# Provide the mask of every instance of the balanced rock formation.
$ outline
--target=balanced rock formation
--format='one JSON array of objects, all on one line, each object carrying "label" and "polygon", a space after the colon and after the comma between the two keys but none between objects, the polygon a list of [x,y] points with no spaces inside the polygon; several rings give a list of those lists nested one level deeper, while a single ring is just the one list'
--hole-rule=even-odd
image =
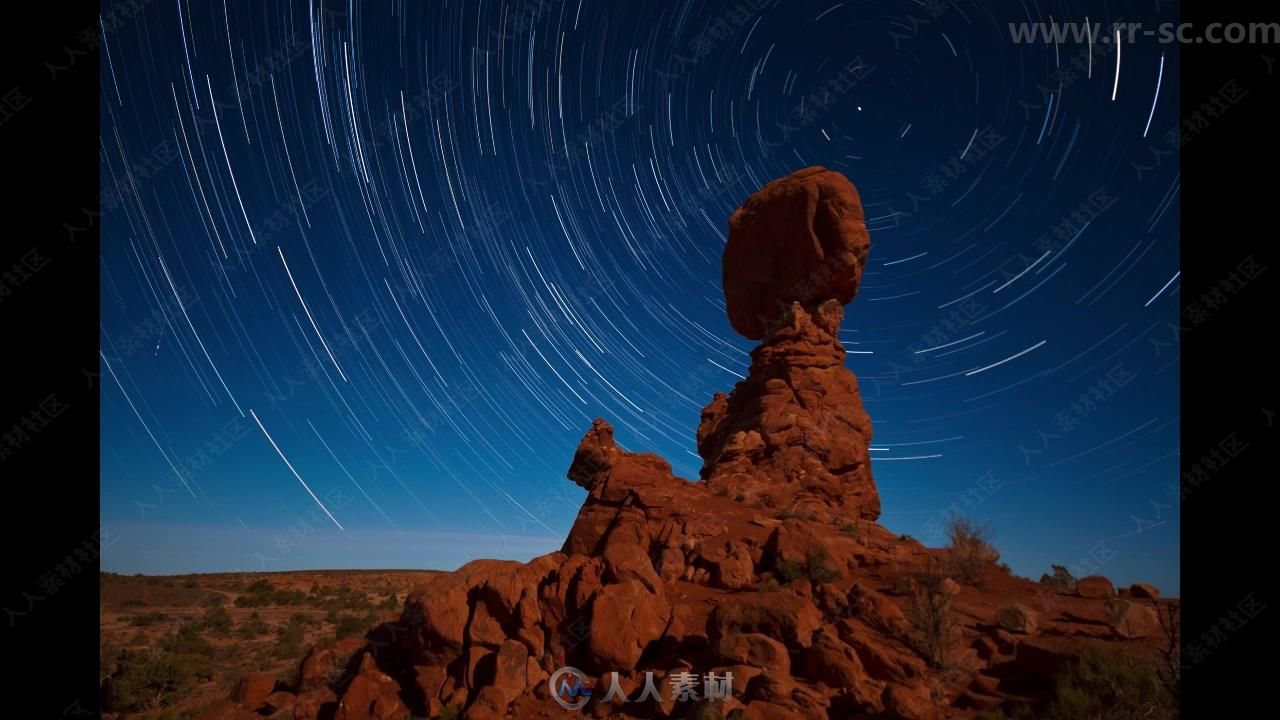
[{"label": "balanced rock formation", "polygon": [[[289,707],[295,719],[383,720],[439,716],[451,708],[469,719],[564,717],[549,680],[572,667],[594,691],[582,712],[601,718],[735,717],[744,720],[972,717],[977,712],[1044,699],[1077,637],[1136,648],[1146,628],[1141,611],[1112,609],[1115,631],[1109,632],[1104,596],[1031,583],[991,564],[976,587],[963,587],[945,575],[948,551],[931,549],[879,526],[880,502],[870,468],[871,425],[838,337],[844,305],[855,297],[870,243],[857,191],[841,174],[810,167],[766,185],[733,214],[723,261],[729,320],[738,333],[759,341],[748,376],[727,395],[719,392],[704,410],[696,437],[704,465],[696,483],[675,476],[664,458],[621,448],[609,423],[596,419],[576,450],[567,477],[588,493],[561,550],[523,563],[482,559],[434,577],[409,595],[399,619],[374,627],[364,640],[320,644],[303,661],[290,699],[264,678],[253,678],[239,694],[253,712]],[[672,687],[686,676],[732,678],[727,694],[708,715],[704,694],[676,698]],[[922,618],[945,615],[946,637],[931,635]],[[614,685],[627,699],[604,700]]]},{"label": "balanced rock formation", "polygon": [[704,482],[760,500],[767,506],[829,519],[836,516],[874,520],[880,516],[880,501],[871,474],[869,451],[873,426],[863,406],[856,379],[845,365],[846,353],[838,335],[844,307],[855,296],[871,244],[858,192],[843,175],[815,166],[768,184],[732,215],[723,263],[728,313],[733,327],[748,338],[764,340],[753,352],[749,375],[727,396],[719,392],[703,412],[697,436]]}]

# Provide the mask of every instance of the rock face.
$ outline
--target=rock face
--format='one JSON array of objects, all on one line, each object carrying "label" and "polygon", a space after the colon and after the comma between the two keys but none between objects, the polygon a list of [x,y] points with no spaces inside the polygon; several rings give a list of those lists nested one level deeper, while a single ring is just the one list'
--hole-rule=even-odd
[{"label": "rock face", "polygon": [[705,462],[700,474],[707,484],[739,492],[770,507],[831,516],[877,520],[881,505],[871,474],[869,451],[873,425],[864,409],[855,376],[845,366],[845,351],[838,335],[845,305],[855,296],[870,246],[859,196],[846,177],[815,166],[766,185],[733,214],[724,255],[724,284],[731,323],[745,337],[764,340],[753,352],[749,376],[727,396],[719,392],[704,410],[697,435],[699,452]]},{"label": "rock face", "polygon": [[723,282],[729,318],[735,330],[749,339],[760,339],[794,301],[811,310],[831,298],[843,305],[851,301],[856,294],[871,243],[859,194],[846,177],[821,167],[809,167],[765,185],[731,215],[723,263]]},{"label": "rock face", "polygon": [[[784,720],[815,718],[958,718],[1027,698],[1004,689],[1052,688],[1052,674],[1070,654],[1036,645],[1032,633],[1068,638],[1095,629],[1105,611],[1115,618],[1112,643],[1132,645],[1150,618],[1128,607],[1104,610],[1102,598],[1054,595],[1054,611],[1036,615],[1044,588],[993,569],[982,592],[930,574],[947,555],[879,526],[880,503],[870,470],[871,426],[838,336],[844,305],[855,296],[870,244],[857,191],[842,175],[811,167],[765,186],[733,214],[723,261],[729,318],[736,331],[762,342],[753,352],[749,375],[728,394],[717,393],[703,412],[696,439],[704,464],[697,483],[676,477],[661,456],[626,451],[615,442],[612,425],[597,419],[580,442],[566,476],[588,493],[561,550],[523,563],[483,559],[433,577],[409,594],[399,620],[378,626],[365,638],[318,645],[304,659],[290,697],[266,677],[249,678],[237,697],[269,709],[291,707],[297,719],[367,720],[442,715],[452,706],[469,719],[563,717],[547,681],[563,667],[578,668],[595,686],[587,716],[621,718],[704,718],[701,705],[671,696],[675,673],[733,675],[729,699],[711,715]],[[919,600],[928,576],[957,624],[941,659],[922,650]],[[650,672],[662,698],[603,706],[609,678],[633,700],[639,696]]]}]

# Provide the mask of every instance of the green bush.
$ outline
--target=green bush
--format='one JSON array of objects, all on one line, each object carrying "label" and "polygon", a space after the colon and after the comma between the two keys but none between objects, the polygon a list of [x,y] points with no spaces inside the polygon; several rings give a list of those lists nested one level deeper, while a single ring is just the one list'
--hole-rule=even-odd
[{"label": "green bush", "polygon": [[277,640],[272,652],[274,656],[281,659],[292,659],[300,657],[303,653],[303,645],[305,638],[305,628],[304,623],[298,619],[303,616],[295,614],[287,624],[282,625],[277,628]]},{"label": "green bush", "polygon": [[1116,652],[1105,653],[1094,651],[1085,655],[1058,679],[1055,695],[1042,716],[1046,720],[1070,720],[1076,718],[1098,718],[1102,720],[1138,720],[1144,718],[1171,718],[1176,716],[1176,702],[1161,682],[1152,668],[1140,665],[1128,657]]},{"label": "green bush", "polygon": [[265,623],[256,611],[240,624],[239,631],[239,636],[243,639],[250,640],[266,633],[268,629]]},{"label": "green bush", "polygon": [[461,716],[462,708],[456,705],[448,705],[442,709],[440,713],[437,717],[437,720],[458,720]]},{"label": "green bush", "polygon": [[789,583],[801,579],[807,579],[815,586],[821,584],[835,581],[841,577],[841,572],[830,565],[828,553],[825,549],[820,548],[807,556],[805,564],[792,560],[780,560],[775,567],[775,572],[784,583]]},{"label": "green bush", "polygon": [[261,579],[252,583],[244,589],[247,592],[252,594],[271,593],[275,588],[267,579]]},{"label": "green bush", "polygon": [[226,608],[220,605],[215,605],[206,609],[201,622],[202,628],[207,631],[220,636],[225,636],[232,628],[232,619]]},{"label": "green bush", "polygon": [[135,627],[145,627],[161,623],[167,621],[168,617],[162,613],[158,612],[149,612],[136,615],[129,616],[128,620],[130,624]]},{"label": "green bush", "polygon": [[207,658],[213,657],[216,651],[215,647],[205,638],[201,635],[200,630],[194,622],[182,625],[173,633],[162,639],[160,645],[161,649],[174,654],[199,656]]},{"label": "green bush", "polygon": [[110,710],[117,711],[136,712],[159,709],[173,702],[188,697],[196,684],[212,677],[207,661],[197,656],[184,655],[167,652],[147,651],[129,654],[120,661],[120,669],[111,677]]},{"label": "green bush", "polygon": [[351,615],[341,615],[335,624],[335,634],[336,638],[340,639],[347,636],[362,635],[368,628],[371,624],[371,619],[358,617]]},{"label": "green bush", "polygon": [[1166,720],[1178,717],[1177,701],[1161,682],[1155,671],[1114,650],[1107,652],[1093,650],[1070,665],[1057,679],[1053,696],[1043,708],[1022,707],[1010,714],[1000,710],[977,715],[974,720]]}]

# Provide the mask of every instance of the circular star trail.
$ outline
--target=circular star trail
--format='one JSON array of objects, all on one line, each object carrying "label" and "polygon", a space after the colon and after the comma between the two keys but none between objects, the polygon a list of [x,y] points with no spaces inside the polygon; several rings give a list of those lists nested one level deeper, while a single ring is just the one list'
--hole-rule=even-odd
[{"label": "circular star trail", "polygon": [[[513,0],[474,2],[193,2],[105,3],[102,96],[102,515],[121,538],[103,563],[128,572],[360,566],[444,567],[482,556],[526,558],[558,547],[582,496],[562,475],[592,417],[609,419],[627,449],[661,453],[684,478],[698,477],[694,437],[701,407],[745,375],[751,344],[729,328],[719,278],[728,214],[764,182],[813,164],[843,171],[861,191],[872,239],[871,260],[841,332],[876,432],[871,456],[889,527],[935,545],[949,513],[990,522],[1013,570],[1037,577],[1051,562],[1176,589],[1179,337],[1177,47],[1144,37],[1116,42],[1112,21],[1168,22],[1159,3],[867,2]],[[1012,36],[1039,23],[1077,23],[1081,32],[1053,41]]]}]

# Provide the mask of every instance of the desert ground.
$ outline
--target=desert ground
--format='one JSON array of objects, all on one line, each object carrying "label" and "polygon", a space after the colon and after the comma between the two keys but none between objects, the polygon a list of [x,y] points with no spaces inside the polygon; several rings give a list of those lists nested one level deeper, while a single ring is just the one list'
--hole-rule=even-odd
[{"label": "desert ground", "polygon": [[[348,636],[360,637],[375,624],[398,617],[408,591],[434,573],[429,571],[383,570],[335,570],[323,571],[200,574],[168,576],[101,574],[100,635],[101,674],[104,686],[104,717],[156,720],[182,720],[195,717],[230,694],[241,677],[254,671],[270,672],[284,679],[295,673],[305,652],[316,643]],[[125,665],[147,668],[146,680],[114,684],[108,679]]]}]

